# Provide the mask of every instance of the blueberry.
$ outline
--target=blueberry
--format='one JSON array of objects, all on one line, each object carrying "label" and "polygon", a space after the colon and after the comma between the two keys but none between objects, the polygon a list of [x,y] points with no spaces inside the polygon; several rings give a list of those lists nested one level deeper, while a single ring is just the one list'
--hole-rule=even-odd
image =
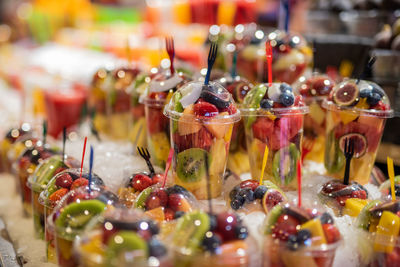
[{"label": "blueberry", "polygon": [[217,227],[217,216],[213,214],[209,214],[210,227],[210,231],[212,231],[216,229]]},{"label": "blueberry", "polygon": [[372,85],[373,87],[372,92],[375,93],[379,94],[382,98],[383,96],[384,98],[385,94],[382,88],[375,86],[377,85]]},{"label": "blueberry", "polygon": [[167,187],[167,191],[166,189],[168,195],[173,194],[185,194],[183,195],[187,194],[188,191],[183,187],[178,185],[173,185],[175,186],[172,186],[168,188]]},{"label": "blueberry", "polygon": [[209,231],[207,232],[206,232],[205,236],[202,242],[202,246],[206,251],[215,252],[218,247],[222,244],[221,238],[217,235],[214,233],[210,231]]},{"label": "blueberry", "polygon": [[262,199],[267,191],[268,191],[268,188],[266,186],[262,185],[261,185],[259,186],[258,186],[254,192],[254,195],[255,199]]},{"label": "blueberry", "polygon": [[238,193],[238,195],[244,198],[245,200],[245,202],[249,203],[253,201],[254,201],[254,192],[250,189],[252,188],[242,188]]},{"label": "blueberry", "polygon": [[298,249],[299,247],[299,241],[297,236],[295,235],[289,235],[287,242],[287,246],[290,250],[294,250],[293,251]]},{"label": "blueberry", "polygon": [[281,93],[279,97],[280,103],[287,107],[290,106],[292,106],[294,103],[295,98],[293,94],[294,93]]},{"label": "blueberry", "polygon": [[300,230],[297,234],[297,239],[300,244],[304,244],[305,242],[311,238],[311,233],[310,231],[306,229],[304,229]]},{"label": "blueberry", "polygon": [[156,239],[151,239],[149,243],[148,242],[149,251],[150,255],[156,257],[160,257],[166,254],[167,251],[165,247],[161,242]]},{"label": "blueberry", "polygon": [[263,109],[271,109],[273,106],[273,101],[269,99],[262,99],[260,103],[260,107]]},{"label": "blueberry", "polygon": [[247,227],[238,225],[236,225],[234,229],[236,237],[238,238],[236,239],[242,240],[246,239],[248,236],[248,231]]},{"label": "blueberry", "polygon": [[151,220],[147,220],[146,222],[148,223],[150,232],[154,235],[157,235],[160,231],[160,230],[158,226],[155,222]]},{"label": "blueberry", "polygon": [[380,94],[373,92],[367,97],[367,102],[372,106],[374,106],[378,104],[378,103],[381,99],[382,98]]},{"label": "blueberry", "polygon": [[282,83],[280,86],[280,89],[281,93],[292,93],[293,91],[292,87],[286,83]]},{"label": "blueberry", "polygon": [[363,98],[367,98],[372,94],[372,90],[370,89],[364,89],[360,91],[360,97]]},{"label": "blueberry", "polygon": [[326,212],[322,214],[320,220],[322,224],[332,224],[334,223],[334,219],[333,218],[329,213]]},{"label": "blueberry", "polygon": [[240,189],[240,186],[238,185],[234,187],[231,191],[229,195],[230,197],[230,199],[234,199],[235,198],[237,194]]},{"label": "blueberry", "polygon": [[174,219],[176,219],[182,217],[185,213],[186,212],[180,211],[176,211],[174,215]]},{"label": "blueberry", "polygon": [[[238,210],[239,209],[243,206],[244,202],[244,198],[240,197],[241,198],[236,198],[233,200],[232,200],[230,204],[232,209],[234,210]],[[242,199],[243,201],[240,200]]]}]

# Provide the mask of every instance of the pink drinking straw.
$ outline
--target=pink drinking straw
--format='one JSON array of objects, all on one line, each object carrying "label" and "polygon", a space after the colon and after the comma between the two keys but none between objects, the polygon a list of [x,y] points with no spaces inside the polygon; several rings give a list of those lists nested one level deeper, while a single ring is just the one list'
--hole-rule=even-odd
[{"label": "pink drinking straw", "polygon": [[268,81],[270,87],[272,84],[272,49],[271,45],[269,41],[267,41],[266,44],[266,57],[268,65]]},{"label": "pink drinking straw", "polygon": [[302,199],[301,195],[302,176],[302,172],[301,161],[300,158],[297,162],[297,173],[298,189],[298,206],[301,207]]},{"label": "pink drinking straw", "polygon": [[84,142],[82,157],[80,171],[80,178],[82,178],[82,174],[84,159],[86,147],[87,141],[87,137],[85,137]]},{"label": "pink drinking straw", "polygon": [[162,187],[163,188],[164,188],[166,183],[168,171],[169,171],[172,161],[174,150],[172,147],[169,152],[168,158],[167,160],[166,167],[165,171],[164,176]]}]

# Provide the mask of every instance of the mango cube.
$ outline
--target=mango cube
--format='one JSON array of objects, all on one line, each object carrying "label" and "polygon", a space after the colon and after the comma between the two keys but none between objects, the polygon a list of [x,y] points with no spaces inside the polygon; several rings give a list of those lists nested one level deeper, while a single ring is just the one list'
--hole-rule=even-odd
[{"label": "mango cube", "polygon": [[328,243],[326,241],[325,235],[321,224],[321,223],[319,219],[313,219],[301,225],[301,229],[306,229],[310,231],[311,233],[313,245],[320,245]]},{"label": "mango cube", "polygon": [[383,211],[383,212],[378,224],[374,244],[374,250],[378,252],[383,252],[390,253],[392,252],[398,238],[399,233],[400,229],[400,217],[393,213],[389,211]]},{"label": "mango cube", "polygon": [[353,217],[357,217],[366,204],[368,204],[368,200],[364,199],[354,198],[350,198],[346,200],[344,210],[343,208],[343,213],[344,215],[348,215]]}]

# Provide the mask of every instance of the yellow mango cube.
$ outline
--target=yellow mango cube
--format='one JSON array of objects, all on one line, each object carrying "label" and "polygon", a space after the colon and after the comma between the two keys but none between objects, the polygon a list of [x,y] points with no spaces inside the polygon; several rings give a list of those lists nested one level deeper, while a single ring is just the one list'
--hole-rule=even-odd
[{"label": "yellow mango cube", "polygon": [[310,231],[311,233],[313,245],[318,245],[327,244],[326,239],[321,223],[319,219],[313,219],[301,225],[301,229],[306,229]]},{"label": "yellow mango cube", "polygon": [[383,211],[383,212],[378,224],[374,244],[374,250],[378,252],[382,252],[391,253],[398,238],[399,233],[400,229],[400,217],[393,213],[389,211]]},{"label": "yellow mango cube", "polygon": [[344,215],[348,215],[353,217],[357,217],[361,211],[368,202],[368,200],[364,199],[354,198],[350,198],[346,200],[343,212]]}]

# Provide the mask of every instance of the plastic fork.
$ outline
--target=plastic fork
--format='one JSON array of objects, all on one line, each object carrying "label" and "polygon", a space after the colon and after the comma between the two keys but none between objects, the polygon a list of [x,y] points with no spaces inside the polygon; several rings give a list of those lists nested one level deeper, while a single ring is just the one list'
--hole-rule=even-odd
[{"label": "plastic fork", "polygon": [[344,177],[344,184],[347,185],[349,184],[350,166],[351,160],[354,155],[354,142],[352,139],[348,138],[346,138],[345,141],[344,149],[344,153],[346,160],[345,170]]},{"label": "plastic fork", "polygon": [[208,64],[207,73],[206,75],[204,84],[208,86],[210,78],[211,70],[216,59],[218,50],[218,46],[216,43],[212,43],[210,47],[209,53],[208,56]]},{"label": "plastic fork", "polygon": [[174,41],[173,37],[170,36],[165,38],[166,44],[166,49],[169,56],[170,62],[170,67],[171,75],[175,74],[174,73],[174,58],[175,54]]},{"label": "plastic fork", "polygon": [[303,163],[304,159],[308,153],[312,151],[315,141],[316,140],[305,138],[304,137],[302,144],[302,161]]},{"label": "plastic fork", "polygon": [[147,148],[139,147],[137,147],[138,152],[143,159],[145,160],[147,165],[150,172],[150,176],[152,177],[155,173],[153,166],[150,160],[150,154]]}]

